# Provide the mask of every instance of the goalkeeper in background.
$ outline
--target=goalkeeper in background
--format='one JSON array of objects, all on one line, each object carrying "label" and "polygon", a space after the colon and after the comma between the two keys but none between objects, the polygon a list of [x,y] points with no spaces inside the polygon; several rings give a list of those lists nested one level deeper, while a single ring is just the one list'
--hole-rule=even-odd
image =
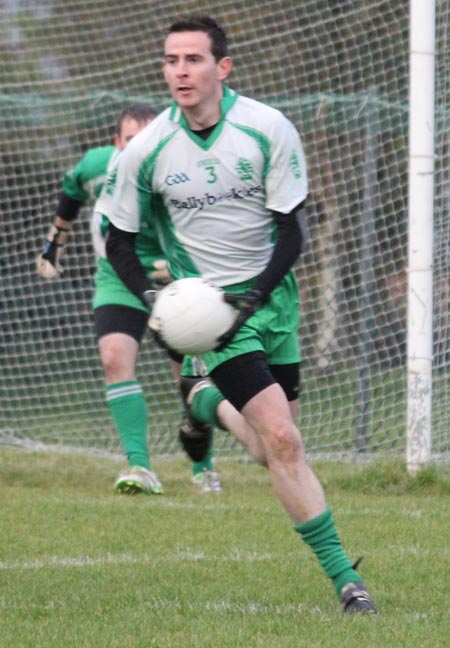
[{"label": "goalkeeper in background", "polygon": [[[156,116],[157,112],[142,103],[123,108],[118,117],[113,145],[91,148],[78,163],[64,175],[56,214],[43,251],[37,258],[37,271],[40,276],[49,280],[55,280],[61,272],[60,259],[73,223],[82,207],[97,198],[91,221],[92,239],[97,258],[97,270],[95,278],[94,315],[96,336],[105,380],[107,402],[130,466],[121,472],[114,485],[117,492],[129,494],[141,493],[163,494],[163,486],[152,468],[147,439],[148,414],[142,388],[136,377],[136,366],[140,344],[147,328],[148,311],[121,281],[106,259],[104,238],[109,224],[104,214],[108,196],[108,187],[104,185],[109,172],[113,174],[119,154],[133,137]],[[202,447],[199,460],[192,463],[192,481],[200,492],[220,492],[221,485],[213,464],[212,451],[213,435],[210,431],[208,448]],[[142,261],[154,281],[164,284],[171,280],[163,254],[156,237],[148,230]],[[178,383],[182,357],[169,351],[173,373]],[[189,419],[184,419],[184,427],[196,425]]]}]

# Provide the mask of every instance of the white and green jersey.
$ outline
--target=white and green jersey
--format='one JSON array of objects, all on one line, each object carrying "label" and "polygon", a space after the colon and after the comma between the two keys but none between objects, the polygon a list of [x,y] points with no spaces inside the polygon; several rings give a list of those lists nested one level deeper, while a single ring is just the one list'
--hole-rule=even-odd
[{"label": "white and green jersey", "polygon": [[101,214],[108,214],[110,210],[111,192],[115,182],[115,175],[117,171],[117,165],[120,152],[116,147],[109,159],[104,180],[102,184],[102,190],[99,194],[94,207],[94,212],[97,212]]},{"label": "white and green jersey", "polygon": [[116,185],[109,218],[117,228],[130,232],[139,232],[155,224],[174,278],[200,275],[223,287],[254,278],[265,269],[271,257],[275,241],[275,225],[271,210],[287,214],[306,197],[308,191],[305,159],[300,138],[292,123],[279,111],[254,100],[244,97],[225,87],[221,120],[205,141],[191,131],[182,112],[175,103],[133,138],[119,159]]},{"label": "white and green jersey", "polygon": [[91,222],[91,232],[94,249],[97,257],[106,258],[105,239],[109,221],[106,215],[110,212],[111,192],[107,190],[106,186],[114,183],[115,174],[117,169],[117,163],[120,152],[116,147],[110,156],[108,162],[105,175],[103,179],[102,186],[94,206]]},{"label": "white and green jersey", "polygon": [[[108,164],[107,173],[100,195],[95,203],[91,225],[92,239],[97,256],[106,259],[106,253],[105,249],[106,239],[105,239],[109,221],[112,205],[112,197],[116,182],[118,163],[122,151],[117,150],[111,157]],[[142,227],[136,238],[135,247],[136,252],[143,266],[148,270],[154,270],[153,264],[157,260],[163,259],[164,255],[154,225],[153,227],[148,222],[146,227]]]}]

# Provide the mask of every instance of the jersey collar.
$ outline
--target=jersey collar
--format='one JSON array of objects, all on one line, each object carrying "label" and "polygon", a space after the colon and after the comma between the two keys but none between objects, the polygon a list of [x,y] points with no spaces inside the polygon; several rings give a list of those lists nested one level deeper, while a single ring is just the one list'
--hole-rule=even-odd
[{"label": "jersey collar", "polygon": [[[221,121],[223,120],[239,96],[237,92],[225,85],[223,87],[224,95],[221,101]],[[170,120],[180,124],[183,128],[188,129],[187,121],[178,104],[173,100],[170,107],[170,113],[169,118]]]}]

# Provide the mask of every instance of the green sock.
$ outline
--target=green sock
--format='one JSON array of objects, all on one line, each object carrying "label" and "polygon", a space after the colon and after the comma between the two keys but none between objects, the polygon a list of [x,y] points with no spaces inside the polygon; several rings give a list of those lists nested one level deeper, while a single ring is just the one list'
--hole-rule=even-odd
[{"label": "green sock", "polygon": [[333,585],[338,596],[344,586],[351,582],[357,583],[362,582],[361,578],[353,568],[352,564],[346,555],[340,542],[330,508],[327,508],[325,512],[315,518],[304,523],[298,524],[294,528],[301,536],[305,543],[309,545],[317,556],[319,562],[326,574],[332,581]]},{"label": "green sock", "polygon": [[214,450],[213,445],[214,447],[214,434],[213,432],[211,439],[208,451],[206,455],[202,461],[193,462],[192,467],[192,471],[193,475],[204,472],[204,470],[214,470],[213,458]]},{"label": "green sock", "polygon": [[107,403],[120,436],[122,444],[130,466],[138,466],[151,469],[147,439],[147,428],[148,414],[147,407],[140,384],[136,381],[131,381],[113,384],[106,387]]},{"label": "green sock", "polygon": [[224,398],[221,392],[215,386],[211,385],[210,387],[206,387],[195,394],[191,408],[192,416],[200,423],[208,423],[216,427],[222,427],[217,417],[217,408],[219,404]]}]

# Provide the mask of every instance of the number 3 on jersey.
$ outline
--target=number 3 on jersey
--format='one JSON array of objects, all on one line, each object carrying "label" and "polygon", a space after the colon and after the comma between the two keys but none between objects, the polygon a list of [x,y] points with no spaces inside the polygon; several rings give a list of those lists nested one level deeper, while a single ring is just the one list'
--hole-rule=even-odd
[{"label": "number 3 on jersey", "polygon": [[213,166],[206,166],[205,169],[206,170],[210,173],[209,174],[207,181],[210,184],[212,184],[216,182],[217,180],[217,176],[215,172],[215,167]]}]

